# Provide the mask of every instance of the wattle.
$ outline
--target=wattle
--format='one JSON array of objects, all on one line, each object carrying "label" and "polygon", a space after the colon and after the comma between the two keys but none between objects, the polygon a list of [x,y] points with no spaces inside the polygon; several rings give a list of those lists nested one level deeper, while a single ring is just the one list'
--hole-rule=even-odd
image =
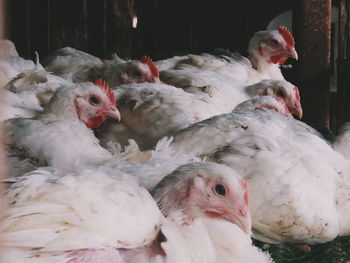
[{"label": "wattle", "polygon": [[93,129],[97,128],[104,122],[106,118],[105,115],[101,115],[103,116],[94,117],[96,118],[91,118],[86,122],[86,126],[89,128]]},{"label": "wattle", "polygon": [[270,61],[274,64],[283,64],[285,63],[287,59],[286,57],[278,56],[272,56],[270,59]]}]

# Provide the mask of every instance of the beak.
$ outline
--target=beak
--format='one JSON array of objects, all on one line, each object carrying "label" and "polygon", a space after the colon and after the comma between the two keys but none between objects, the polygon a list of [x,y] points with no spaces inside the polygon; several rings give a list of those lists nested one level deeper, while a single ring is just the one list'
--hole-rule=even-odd
[{"label": "beak", "polygon": [[240,211],[239,209],[238,214],[236,210],[236,214],[227,214],[224,218],[232,223],[237,225],[242,231],[249,235],[251,235],[252,223],[250,213],[246,214],[242,213],[241,209]]},{"label": "beak", "polygon": [[249,235],[251,235],[251,233],[252,223],[249,209],[245,211],[239,209],[239,211],[229,212],[223,208],[216,208],[215,211],[206,211],[205,213],[208,217],[215,218],[222,218],[236,225],[244,232]]},{"label": "beak", "polygon": [[119,121],[121,120],[121,115],[117,108],[114,106],[112,106],[109,111],[106,111],[105,114],[106,116],[110,117]]},{"label": "beak", "polygon": [[292,105],[288,105],[288,107],[289,111],[298,117],[298,119],[301,119],[303,115],[303,112],[300,101],[296,101],[293,103],[290,104]]},{"label": "beak", "polygon": [[298,60],[298,55],[294,47],[290,48],[289,48],[287,52],[288,57],[292,58],[296,60]]}]

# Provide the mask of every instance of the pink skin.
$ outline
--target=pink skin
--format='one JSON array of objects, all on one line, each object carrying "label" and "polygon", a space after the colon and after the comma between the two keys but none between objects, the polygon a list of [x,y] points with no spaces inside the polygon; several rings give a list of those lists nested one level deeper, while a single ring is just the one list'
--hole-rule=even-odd
[{"label": "pink skin", "polygon": [[[213,178],[207,178],[205,192],[200,191],[194,188],[191,196],[195,195],[199,195],[199,197],[195,198],[198,202],[197,206],[204,215],[211,218],[220,218],[228,221],[235,224],[245,232],[245,233],[250,234],[252,225],[250,213],[249,204],[248,187],[246,182],[242,179],[240,183],[241,187],[241,190],[237,192],[224,182],[219,180],[219,179],[215,177]],[[222,190],[222,186],[225,190],[225,194],[223,195],[218,193],[216,189],[219,186]]]},{"label": "pink skin", "polygon": [[116,107],[115,103],[112,103],[109,99],[105,98],[101,98],[98,94],[89,94],[84,96],[78,96],[75,100],[75,104],[78,117],[81,121],[85,123],[87,127],[92,129],[98,127],[106,120],[107,116],[116,119],[120,121],[121,117],[119,112]]},{"label": "pink skin", "polygon": [[152,83],[156,82],[157,78],[153,76],[151,72],[146,68],[146,69],[136,66],[138,67],[133,68],[127,73],[128,77],[126,78],[121,77],[121,82],[122,84],[133,83],[139,83],[148,82]]},{"label": "pink skin", "polygon": [[[252,225],[249,206],[248,185],[242,178],[234,188],[225,183],[224,179],[217,177],[206,177],[200,174],[196,174],[193,183],[187,189],[181,188],[180,192],[175,191],[176,197],[174,201],[176,207],[182,211],[187,217],[183,224],[190,224],[197,217],[205,217],[216,218],[228,221],[240,227],[245,233],[250,234]],[[98,263],[102,262],[123,263],[129,263],[138,262],[138,256],[141,255],[150,259],[160,255],[165,256],[164,252],[160,244],[167,239],[160,233],[155,241],[148,246],[134,249],[115,249],[111,248],[101,249],[84,249],[66,252],[67,263]]]},{"label": "pink skin", "polygon": [[280,111],[282,110],[275,108],[276,111],[286,115],[293,114],[294,114],[300,119],[302,118],[303,112],[300,101],[300,97],[298,88],[294,86],[293,90],[288,89],[284,88],[282,93],[281,91],[283,90],[278,90],[274,91],[274,94],[269,94],[269,90],[265,90],[261,95],[273,95],[281,104],[283,99],[284,106],[282,107],[287,107],[287,111]]},{"label": "pink skin", "polygon": [[270,63],[277,64],[284,64],[288,58],[292,58],[298,60],[298,55],[295,49],[294,45],[295,43],[293,38],[291,34],[290,33],[286,33],[291,36],[286,36],[286,34],[282,34],[280,32],[279,37],[273,37],[269,39],[265,39],[260,42],[258,51],[260,55],[265,57],[265,56],[269,58],[268,62]]},{"label": "pink skin", "polygon": [[135,64],[135,62],[131,62],[131,65],[126,73],[127,74],[122,74],[120,77],[120,81],[122,84],[133,83],[139,83],[148,82],[153,83],[159,81],[159,73],[158,69],[154,63],[149,57],[145,56],[144,55],[139,63]]},{"label": "pink skin", "polygon": [[284,115],[292,115],[287,106],[282,98],[278,97],[274,97],[276,101],[279,104],[271,104],[267,105],[267,104],[254,108],[257,109],[261,109],[265,108],[273,110],[280,113]]},{"label": "pink skin", "polygon": [[286,103],[290,112],[294,114],[300,119],[302,118],[303,113],[300,101],[300,96],[299,91],[297,87],[294,87],[293,90],[294,94],[286,99]]},{"label": "pink skin", "polygon": [[298,55],[294,47],[287,45],[285,45],[285,46],[277,50],[273,53],[271,54],[270,59],[271,63],[276,64],[284,64],[288,58],[298,59]]}]

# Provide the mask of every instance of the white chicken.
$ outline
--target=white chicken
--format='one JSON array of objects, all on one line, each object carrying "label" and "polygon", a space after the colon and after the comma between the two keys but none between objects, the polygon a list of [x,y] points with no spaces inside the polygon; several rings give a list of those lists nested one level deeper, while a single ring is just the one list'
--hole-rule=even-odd
[{"label": "white chicken", "polygon": [[0,87],[3,87],[10,79],[8,72],[8,70],[7,63],[4,63],[4,61],[6,61],[8,57],[13,56],[18,56],[18,53],[12,41],[8,40],[1,40],[0,38]]},{"label": "white chicken", "polygon": [[91,83],[72,84],[60,87],[45,108],[34,118],[18,118],[10,119],[5,122],[5,133],[9,151],[13,174],[20,174],[38,165],[43,166],[49,165],[55,167],[65,167],[77,163],[101,162],[110,158],[110,153],[99,145],[91,129],[99,126],[105,120],[107,116],[120,120],[120,114],[115,105],[116,102],[114,94],[110,88],[102,81],[98,81],[95,85]]},{"label": "white chicken", "polygon": [[6,83],[8,82],[19,74],[23,72],[34,70],[35,68],[39,67],[39,63],[35,63],[31,60],[27,60],[21,57],[14,55],[9,55],[9,56],[1,58],[0,61],[0,71],[5,75],[7,80]]},{"label": "white chicken", "polygon": [[[157,65],[160,71],[160,79],[166,83],[181,87],[181,80],[188,77],[180,76],[187,71],[200,70],[212,71],[221,75],[228,76],[236,80],[252,84],[263,79],[284,79],[280,69],[279,65],[284,63],[289,57],[299,59],[295,47],[295,42],[293,37],[286,27],[281,26],[276,30],[256,32],[251,39],[248,46],[249,60],[237,54],[233,54],[227,51],[223,54],[213,55],[209,54],[195,55],[189,55],[181,57],[176,57],[157,62]],[[195,75],[192,81],[196,81]]]},{"label": "white chicken", "polygon": [[[18,74],[11,79],[3,89],[3,95],[1,99],[1,110],[0,119],[5,120],[11,118],[21,117],[28,118],[33,117],[39,113],[52,97],[58,87],[65,85],[72,85],[71,82],[57,76],[51,74],[45,71],[40,64],[33,64],[27,68],[19,67],[18,65],[13,67],[13,74]],[[19,57],[18,61],[22,61]]]},{"label": "white chicken", "polygon": [[141,83],[143,84],[134,84],[124,85],[114,91],[118,99],[118,108],[123,116],[122,121],[119,125],[115,125],[113,122],[109,122],[97,129],[96,135],[100,140],[103,146],[107,146],[110,141],[114,142],[118,142],[125,146],[129,139],[134,139],[142,149],[151,149],[163,136],[167,136],[188,125],[205,119],[214,115],[220,114],[220,112],[211,106],[209,99],[203,96],[188,93],[175,87],[163,84]]},{"label": "white chicken", "polygon": [[[115,95],[105,82],[96,80],[96,85],[89,83],[78,83],[58,88],[51,100],[39,114],[33,118],[20,118],[10,119],[5,122],[5,132],[10,162],[10,174],[14,176],[22,174],[41,166],[50,166],[68,171],[83,166],[96,167],[101,166],[112,167],[119,170],[126,171],[130,174],[142,174],[138,179],[141,184],[149,189],[153,187],[166,175],[180,165],[194,158],[185,154],[173,154],[171,147],[171,141],[166,138],[158,142],[153,151],[149,152],[141,152],[136,144],[132,142],[124,151],[117,145],[113,144],[110,148],[112,152],[102,147],[91,129],[99,127],[105,120],[107,116],[120,120],[120,114],[115,105]],[[148,176],[152,174],[152,179]]]},{"label": "white chicken", "polygon": [[265,242],[277,243],[284,242],[306,243],[310,244],[326,242],[333,239],[339,235],[348,235],[350,231],[349,217],[350,205],[349,199],[350,191],[349,179],[350,173],[350,162],[333,150],[329,144],[313,129],[306,124],[270,110],[258,110],[251,112],[233,112],[229,114],[214,117],[199,123],[194,124],[175,135],[174,142],[174,149],[193,153],[198,156],[207,156],[205,160],[219,162],[234,168],[248,181],[251,200],[254,237]]},{"label": "white chicken", "polygon": [[140,61],[136,60],[124,60],[115,55],[109,60],[103,60],[81,51],[68,47],[57,50],[43,60],[43,64],[46,70],[74,82],[94,81],[101,78],[107,81],[112,88],[119,85],[128,83],[155,82],[159,81],[159,72],[156,66],[150,58],[146,56],[142,57]]},{"label": "white chicken", "polygon": [[14,44],[12,41],[5,39],[1,39],[0,42],[0,59],[2,59],[6,58],[10,56],[18,56],[18,53]]},{"label": "white chicken", "polygon": [[[143,83],[141,84],[132,84],[120,86],[115,92],[118,98],[118,107],[123,117],[122,123],[106,122],[99,128],[96,134],[102,143],[106,148],[110,141],[114,142],[118,142],[123,145],[127,144],[128,139],[134,139],[142,149],[149,149],[153,147],[159,139],[165,136],[169,136],[193,123],[198,122],[213,116],[232,111],[237,104],[237,100],[228,96],[227,105],[225,110],[218,108],[209,96],[197,94],[192,94],[168,85],[160,84]],[[244,98],[241,98],[242,101],[255,96],[259,96],[270,95],[285,101],[289,112],[301,116],[302,111],[299,94],[297,87],[288,82],[279,80],[265,80],[258,83],[248,86],[244,88]]]},{"label": "white chicken", "polygon": [[[158,62],[158,66],[161,70],[161,80],[166,83],[183,89],[188,92],[204,95],[208,96],[214,107],[222,113],[227,113],[233,110],[236,105],[248,99],[249,85],[260,83],[267,80],[285,80],[278,65],[284,63],[289,56],[297,59],[297,54],[294,47],[295,43],[292,34],[284,27],[279,27],[278,30],[256,32],[250,41],[248,51],[250,56],[249,60],[241,56],[227,52],[216,56],[208,54],[196,55],[189,55],[182,57],[176,57]],[[300,119],[302,114],[300,104],[300,98],[298,89],[296,87],[289,96],[299,103],[299,108],[293,103],[293,111]]]},{"label": "white chicken", "polygon": [[[0,241],[2,262],[13,263],[49,262],[66,263],[80,262],[91,263],[168,262],[201,263],[232,262],[243,263],[250,262],[263,263],[271,262],[270,258],[252,245],[249,235],[251,224],[247,185],[234,171],[224,166],[212,163],[195,163],[181,167],[165,178],[153,191],[156,203],[144,188],[139,187],[131,177],[117,170],[103,169],[94,170],[84,169],[68,174],[60,174],[56,169],[44,168],[15,179],[7,193],[9,208],[1,225]],[[163,218],[162,211],[168,218]]]}]

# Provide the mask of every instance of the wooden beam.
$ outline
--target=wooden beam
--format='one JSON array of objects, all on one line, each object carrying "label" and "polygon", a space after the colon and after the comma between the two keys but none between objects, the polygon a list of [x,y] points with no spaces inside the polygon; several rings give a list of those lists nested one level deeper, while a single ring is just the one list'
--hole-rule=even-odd
[{"label": "wooden beam", "polygon": [[106,7],[106,52],[107,56],[108,56],[116,52],[119,57],[126,58],[131,58],[131,50],[132,28],[132,24],[134,12],[134,0],[108,0]]},{"label": "wooden beam", "polygon": [[345,120],[344,111],[344,98],[346,95],[346,85],[348,77],[347,76],[347,62],[346,58],[347,46],[346,44],[347,40],[346,33],[347,23],[347,19],[346,0],[339,0],[338,23],[339,23],[338,28],[338,44],[337,75],[337,102],[336,100],[337,106],[337,116],[336,125],[337,131],[341,127]]},{"label": "wooden beam", "polygon": [[300,88],[302,104],[304,111],[304,115],[303,120],[317,128],[325,128],[329,129],[329,112],[330,90],[330,65],[331,11],[331,0],[296,0],[293,12],[293,30],[296,40],[296,48],[299,54],[299,62],[296,66],[296,83]]},{"label": "wooden beam", "polygon": [[344,118],[343,121],[345,123],[350,121],[350,74],[349,76],[350,68],[350,0],[345,0],[343,5],[346,5],[343,9],[343,17],[342,21],[343,25],[342,31],[343,29],[343,39],[341,48],[342,48],[343,55],[341,63],[341,70],[339,74],[341,78],[341,82],[339,84],[341,91],[342,100],[343,109],[342,107],[343,112],[342,113]]}]

